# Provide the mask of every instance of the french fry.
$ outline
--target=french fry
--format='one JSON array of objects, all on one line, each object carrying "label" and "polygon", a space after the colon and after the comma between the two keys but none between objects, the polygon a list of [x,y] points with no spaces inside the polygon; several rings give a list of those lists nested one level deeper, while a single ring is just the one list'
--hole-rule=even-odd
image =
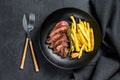
[{"label": "french fry", "polygon": [[[83,22],[80,18],[78,23],[77,24],[74,18],[74,16],[70,16],[70,17],[72,21],[71,26],[69,30],[70,30],[70,35],[69,35],[71,39],[73,44],[72,43],[72,47],[75,49],[72,49],[72,53],[71,52],[72,57],[73,57],[74,54],[72,54],[74,52],[79,54],[77,58],[80,58],[82,56],[83,52],[83,51],[88,52],[93,51],[94,47],[94,35],[92,27],[91,29],[90,26],[89,22],[84,21]],[[76,54],[75,57],[74,58],[76,58]],[[71,40],[70,43],[71,45]]]},{"label": "french fry", "polygon": [[87,44],[84,48],[86,52],[90,52],[88,47]]},{"label": "french fry", "polygon": [[83,35],[88,42],[88,39],[87,34],[86,34],[84,29],[82,25],[83,24],[77,24],[79,29],[80,29]]},{"label": "french fry", "polygon": [[83,44],[87,44],[87,42],[84,37],[81,31],[79,29],[78,32],[78,41],[79,39],[82,44],[83,46]]},{"label": "french fry", "polygon": [[85,20],[84,22],[82,21],[83,24],[81,24],[85,27],[83,27],[85,32],[87,35],[88,37],[88,31],[89,31],[87,27],[87,22]]},{"label": "french fry", "polygon": [[94,35],[92,27],[90,30],[90,38],[91,48],[91,52],[94,48]]},{"label": "french fry", "polygon": [[88,51],[91,51],[91,47],[90,36],[90,24],[88,22],[86,25],[88,32],[87,30],[88,42]]},{"label": "french fry", "polygon": [[80,38],[78,33],[76,33],[78,40],[79,45],[82,45],[83,44]]},{"label": "french fry", "polygon": [[76,34],[76,24],[75,20],[73,16],[70,16],[71,19],[73,23],[71,24],[73,24],[72,27],[72,31],[74,38],[73,43],[74,41],[75,48],[78,53],[80,50],[77,37]]},{"label": "french fry", "polygon": [[84,44],[81,48],[80,53],[79,51],[78,59],[81,57],[85,46]]},{"label": "french fry", "polygon": [[85,21],[83,22],[85,27],[87,28],[87,22]]},{"label": "french fry", "polygon": [[76,30],[76,22],[73,16],[70,16],[71,19],[73,23],[73,26],[72,27],[75,32]]}]

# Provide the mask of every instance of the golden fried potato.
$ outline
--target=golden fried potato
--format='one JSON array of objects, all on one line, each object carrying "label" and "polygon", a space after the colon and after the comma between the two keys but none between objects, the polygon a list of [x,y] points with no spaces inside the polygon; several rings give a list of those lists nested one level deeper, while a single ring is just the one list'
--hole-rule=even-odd
[{"label": "golden fried potato", "polygon": [[70,17],[72,21],[71,25],[69,31],[70,29],[70,33],[69,38],[70,36],[73,44],[72,43],[72,47],[74,47],[74,49],[73,49],[71,54],[71,58],[76,58],[76,57],[80,58],[82,56],[83,52],[83,51],[88,52],[93,51],[94,47],[94,35],[93,30],[94,29],[90,28],[90,23],[85,21],[82,21],[80,18],[78,24],[75,20],[74,16],[70,16]]}]

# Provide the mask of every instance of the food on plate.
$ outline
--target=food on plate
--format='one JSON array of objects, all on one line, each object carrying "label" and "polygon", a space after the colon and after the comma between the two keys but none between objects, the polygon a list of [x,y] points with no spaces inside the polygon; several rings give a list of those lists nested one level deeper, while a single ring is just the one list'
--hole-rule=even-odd
[{"label": "food on plate", "polygon": [[62,57],[63,58],[68,57],[66,56],[70,56],[72,59],[79,58],[82,56],[84,50],[84,52],[90,52],[94,50],[94,34],[93,30],[90,25],[90,23],[84,20],[82,20],[79,18],[75,18],[74,16],[70,16],[71,22],[69,25],[67,21],[59,21],[55,26],[50,32],[47,38],[46,43],[50,46],[47,46],[53,50],[53,54],[54,53]]},{"label": "food on plate", "polygon": [[81,21],[83,20],[79,19],[79,22],[76,22],[74,16],[70,16],[70,18],[72,21],[70,27],[68,29],[68,35],[70,42],[70,50],[71,58],[80,58],[82,55],[83,51],[88,52],[89,52],[93,51],[94,47],[94,35],[93,30],[90,26],[89,22],[85,21]]},{"label": "food on plate", "polygon": [[73,59],[78,57],[79,53],[76,52],[71,54],[71,58]]},{"label": "food on plate", "polygon": [[68,22],[64,21],[59,21],[61,22],[58,22],[55,26],[50,32],[46,41],[46,43],[50,44],[49,45],[49,49],[50,47],[53,51],[55,53],[59,55],[63,58],[65,58],[68,54],[69,50],[68,46],[69,47],[68,41],[69,41],[67,37],[67,31],[69,24],[68,26]]}]

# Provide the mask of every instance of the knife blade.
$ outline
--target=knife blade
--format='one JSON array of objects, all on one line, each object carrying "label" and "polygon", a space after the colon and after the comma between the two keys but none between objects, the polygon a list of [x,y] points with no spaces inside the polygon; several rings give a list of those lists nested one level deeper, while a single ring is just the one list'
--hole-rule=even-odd
[{"label": "knife blade", "polygon": [[23,27],[26,32],[28,32],[28,30],[27,25],[28,27],[26,17],[24,13],[22,24],[23,22]]}]

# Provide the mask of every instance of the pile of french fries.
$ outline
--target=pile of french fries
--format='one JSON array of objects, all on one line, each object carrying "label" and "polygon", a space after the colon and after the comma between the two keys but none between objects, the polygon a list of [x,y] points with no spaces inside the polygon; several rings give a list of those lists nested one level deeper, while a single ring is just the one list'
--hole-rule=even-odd
[{"label": "pile of french fries", "polygon": [[81,21],[83,20],[79,19],[79,22],[76,22],[74,16],[70,16],[70,18],[72,21],[71,25],[68,30],[68,36],[70,40],[70,50],[71,58],[80,58],[82,56],[83,52],[83,51],[88,52],[89,52],[93,51],[94,47],[94,35],[93,30],[90,26],[89,22],[85,21]]}]

